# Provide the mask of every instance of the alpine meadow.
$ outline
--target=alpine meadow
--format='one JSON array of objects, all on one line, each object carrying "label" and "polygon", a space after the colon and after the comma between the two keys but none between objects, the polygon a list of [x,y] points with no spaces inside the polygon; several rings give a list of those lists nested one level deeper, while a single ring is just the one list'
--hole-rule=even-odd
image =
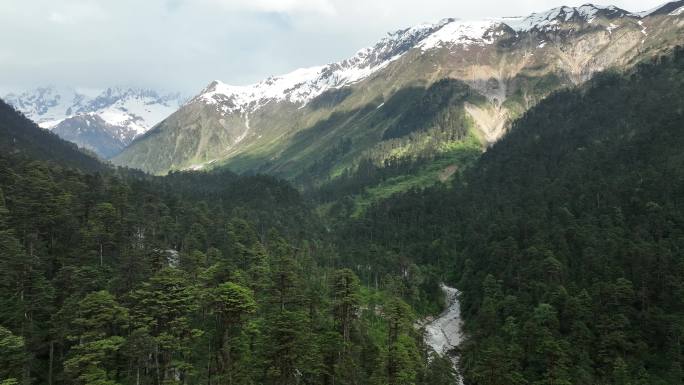
[{"label": "alpine meadow", "polygon": [[[0,51],[0,385],[683,385],[684,379],[684,0],[654,5],[626,0],[614,5],[560,4],[544,0],[481,3],[335,0],[163,0],[110,2],[81,0],[9,0],[0,6],[0,32],[8,39]],[[346,47],[364,40],[372,43],[349,57]],[[404,26],[407,20],[415,23],[377,39],[376,30]],[[529,15],[475,17],[496,10]],[[290,64],[316,60],[330,64],[299,68]]]}]

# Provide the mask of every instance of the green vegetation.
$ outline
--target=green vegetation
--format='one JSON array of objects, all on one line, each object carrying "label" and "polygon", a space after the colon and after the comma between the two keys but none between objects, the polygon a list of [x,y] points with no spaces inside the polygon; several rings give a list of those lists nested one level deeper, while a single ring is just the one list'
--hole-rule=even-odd
[{"label": "green vegetation", "polygon": [[[464,109],[464,102],[480,104],[485,102],[484,98],[462,82],[454,79],[443,79],[427,87],[409,87],[398,91],[382,103],[377,103],[355,111],[335,114],[311,128],[300,132],[293,138],[289,147],[280,157],[285,158],[292,157],[288,164],[301,164],[294,174],[282,174],[304,189],[318,189],[321,185],[338,183],[336,179],[347,179],[361,168],[368,167],[368,159],[377,166],[384,167],[392,163],[419,162],[442,157],[450,157],[463,140],[472,145],[471,132],[476,129]],[[279,169],[269,171],[278,173]]]},{"label": "green vegetation", "polygon": [[[320,212],[329,220],[344,220],[351,216],[358,216],[370,205],[392,195],[414,189],[419,189],[448,181],[455,175],[462,172],[475,162],[483,152],[483,146],[470,119],[464,119],[462,124],[457,124],[455,128],[434,128],[424,131],[410,134],[405,137],[391,140],[366,151],[356,167],[345,168],[325,183],[306,192],[313,200],[320,203]],[[456,131],[464,131],[463,134],[455,134]]]},{"label": "green vegetation", "polygon": [[531,76],[519,75],[512,81],[518,86],[513,94],[509,95],[503,105],[510,112],[513,117],[520,117],[533,106],[534,106],[553,92],[561,89],[568,84],[572,84],[567,79],[563,79],[554,73],[537,77]]},{"label": "green vegetation", "polygon": [[358,217],[369,206],[393,195],[415,189],[421,189],[430,187],[437,183],[444,183],[450,181],[452,177],[470,167],[479,157],[482,153],[482,146],[478,139],[471,135],[467,139],[461,142],[444,143],[445,151],[439,153],[434,160],[423,162],[409,174],[401,174],[381,181],[377,184],[369,184],[365,190],[354,196],[354,208],[351,216]]},{"label": "green vegetation", "polygon": [[385,258],[405,258],[405,270],[415,263],[423,273],[433,272],[462,290],[462,313],[468,338],[460,347],[462,373],[468,384],[682,384],[682,338],[684,319],[682,296],[684,277],[684,159],[681,152],[684,147],[684,50],[678,48],[673,54],[640,66],[624,74],[602,73],[583,88],[557,92],[524,115],[505,138],[491,148],[449,188],[441,186],[394,196],[369,208],[363,216],[338,230],[340,251],[359,265],[371,264],[371,270],[392,268]]},{"label": "green vegetation", "polygon": [[[417,284],[428,284],[397,275],[383,275],[371,290],[327,239],[321,225],[297,191],[285,182],[266,176],[240,176],[224,170],[204,173],[173,173],[163,178],[104,167],[95,173],[65,166],[83,155],[65,144],[63,152],[33,160],[26,150],[0,156],[0,379],[1,385],[36,384],[124,385],[129,384],[429,384],[432,378],[454,378],[448,367],[435,365],[424,348],[420,331],[413,328],[414,308],[439,308],[428,297],[406,295],[418,292]],[[55,139],[49,134],[38,130],[36,142]]]},{"label": "green vegetation", "polygon": [[[684,287],[684,50],[622,73],[603,73],[583,87],[556,92],[522,115],[505,138],[484,152],[462,105],[484,101],[459,81],[440,81],[428,88],[414,87],[398,92],[380,108],[376,105],[332,116],[295,137],[288,168],[267,164],[265,171],[296,172],[297,183],[310,189],[304,197],[287,182],[265,175],[238,175],[223,169],[206,172],[174,172],[162,178],[102,165],[0,104],[1,153],[0,158],[0,385],[68,385],[275,384],[431,385],[454,384],[455,374],[448,358],[436,356],[425,344],[416,320],[441,311],[441,281],[459,288],[466,339],[458,348],[461,374],[468,385],[678,384],[683,382]],[[318,138],[330,149],[314,163],[308,140]],[[351,96],[343,91],[318,101],[318,109]],[[557,79],[551,77],[527,86],[551,90]],[[324,206],[325,218],[315,216],[311,202]]]},{"label": "green vegetation", "polygon": [[63,165],[74,167],[89,171],[102,171],[105,167],[95,156],[79,151],[75,144],[62,140],[56,135],[40,127],[22,115],[18,113],[8,104],[0,99],[0,154],[11,154],[16,157],[22,157],[43,160],[54,160]]}]

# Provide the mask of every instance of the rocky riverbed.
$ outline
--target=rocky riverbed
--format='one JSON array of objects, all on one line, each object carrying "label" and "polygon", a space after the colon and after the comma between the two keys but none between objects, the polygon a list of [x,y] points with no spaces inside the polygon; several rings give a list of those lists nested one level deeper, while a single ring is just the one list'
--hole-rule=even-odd
[{"label": "rocky riverbed", "polygon": [[461,342],[462,338],[460,310],[460,305],[458,301],[458,290],[442,284],[441,287],[445,294],[446,308],[438,317],[427,321],[424,325],[426,343],[434,349],[436,353],[443,356],[447,355],[453,364],[455,369],[458,370],[458,357],[448,353]]}]

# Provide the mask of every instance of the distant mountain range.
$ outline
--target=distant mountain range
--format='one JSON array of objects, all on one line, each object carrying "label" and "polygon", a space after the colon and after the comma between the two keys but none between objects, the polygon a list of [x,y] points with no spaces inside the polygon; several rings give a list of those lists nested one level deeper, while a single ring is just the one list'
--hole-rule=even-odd
[{"label": "distant mountain range", "polygon": [[347,60],[322,66],[300,69],[281,76],[274,76],[249,86],[231,86],[215,80],[178,110],[113,158],[114,163],[160,174],[173,170],[206,168],[225,165],[239,172],[266,172],[304,183],[319,183],[352,171],[366,159],[380,165],[389,160],[437,156],[468,136],[476,136],[484,147],[500,138],[508,129],[511,122],[555,90],[583,83],[597,72],[610,69],[623,70],[639,62],[670,51],[674,46],[684,44],[684,1],[670,2],[647,12],[635,13],[612,6],[560,7],[525,17],[503,18],[472,22],[449,19],[430,24],[423,24],[391,33],[371,47],[363,49]]},{"label": "distant mountain range", "polygon": [[42,127],[51,130],[63,138],[95,152],[105,159],[117,154],[132,142],[134,138],[145,133],[152,127],[177,110],[184,102],[179,94],[163,94],[153,90],[130,88],[109,88],[93,96],[71,88],[42,87],[18,94],[10,94],[3,97],[7,102]]}]

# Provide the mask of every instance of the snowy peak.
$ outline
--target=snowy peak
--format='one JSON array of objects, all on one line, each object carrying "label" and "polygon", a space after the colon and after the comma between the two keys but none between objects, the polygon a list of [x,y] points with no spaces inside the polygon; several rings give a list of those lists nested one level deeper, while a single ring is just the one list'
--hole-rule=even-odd
[{"label": "snowy peak", "polygon": [[499,24],[493,21],[471,22],[464,22],[453,19],[444,19],[436,23],[420,25],[390,33],[374,45],[360,50],[352,57],[346,60],[322,66],[298,69],[287,74],[279,76],[272,76],[261,82],[246,86],[232,86],[217,80],[213,81],[196,97],[191,102],[202,102],[216,106],[216,111],[225,114],[238,112],[248,113],[261,107],[270,102],[286,101],[303,105],[328,90],[351,85],[368,77],[387,66],[410,50],[417,47],[426,50],[446,45],[462,44],[467,45],[485,45],[493,42],[495,36],[486,34]]},{"label": "snowy peak", "polygon": [[547,31],[557,29],[562,23],[573,22],[582,22],[591,23],[598,17],[602,17],[608,19],[613,19],[631,15],[628,11],[619,8],[614,6],[599,6],[591,4],[586,4],[579,7],[570,7],[564,6],[551,9],[545,12],[535,13],[525,18],[509,19],[506,23],[519,32],[542,31]]},{"label": "snowy peak", "polygon": [[233,112],[249,112],[271,101],[282,101],[286,100],[297,103],[307,100],[315,91],[313,85],[319,77],[323,67],[313,67],[296,70],[281,76],[272,76],[261,82],[247,86],[232,86],[216,80],[211,83],[193,100],[217,105],[217,110],[224,113]]},{"label": "snowy peak", "polygon": [[182,103],[181,96],[177,94],[163,94],[147,89],[112,87],[99,92],[83,92],[68,88],[43,87],[30,91],[5,96],[6,101],[42,127],[50,129],[63,138],[94,151],[101,156],[107,158],[119,152],[136,137],[141,135],[177,110]]},{"label": "snowy peak", "polygon": [[135,131],[138,135],[143,133],[176,110],[181,105],[181,98],[179,94],[171,94],[161,95],[154,90],[116,87],[108,88],[93,96],[68,88],[41,87],[34,90],[24,92],[20,94],[9,94],[4,98],[18,110],[42,127],[51,129],[64,120],[84,114],[97,114],[109,124],[126,126]]},{"label": "snowy peak", "polygon": [[34,90],[23,92],[19,94],[8,94],[4,98],[8,103],[21,112],[30,119],[39,124],[45,128],[50,128],[54,126],[66,117],[73,114],[87,103],[88,98],[72,89],[64,88],[60,89],[53,87],[39,87]]},{"label": "snowy peak", "polygon": [[299,69],[284,75],[270,77],[261,82],[246,86],[232,86],[216,80],[209,84],[193,101],[200,101],[210,104],[216,105],[217,111],[223,113],[250,112],[272,101],[287,101],[297,104],[304,104],[328,90],[349,85],[366,78],[398,58],[432,33],[454,20],[446,19],[434,24],[425,24],[390,33],[373,46],[359,50],[354,56],[343,61],[322,66]]},{"label": "snowy peak", "polygon": [[394,58],[405,53],[422,41],[443,28],[447,25],[457,22],[455,19],[449,18],[440,20],[436,23],[426,23],[389,33],[388,36],[382,39],[372,47],[365,48],[357,52],[355,56],[348,61],[355,62],[360,60],[368,65],[377,65],[381,63]]},{"label": "snowy peak", "polygon": [[640,17],[654,16],[658,15],[679,16],[684,14],[684,0],[665,3],[650,10],[635,14]]},{"label": "snowy peak", "polygon": [[110,125],[127,127],[139,135],[144,133],[176,110],[181,105],[181,98],[179,94],[171,94],[161,95],[154,90],[144,89],[136,89],[108,88],[92,100],[77,113],[97,114]]},{"label": "snowy peak", "polygon": [[75,143],[80,147],[86,148],[106,159],[119,153],[128,144],[133,140],[135,133],[122,126],[117,126],[109,124],[98,115],[93,113],[86,113],[67,118],[55,126],[52,131],[64,139]]},{"label": "snowy peak", "polygon": [[[270,77],[261,82],[245,86],[233,86],[215,80],[191,101],[214,105],[219,114],[250,113],[269,103],[286,101],[303,107],[311,100],[329,90],[350,85],[370,77],[414,48],[424,52],[434,49],[460,46],[463,50],[491,45],[508,34],[557,31],[566,23],[592,24],[597,19],[612,20],[627,17],[639,19],[647,14],[634,14],[618,7],[586,4],[578,7],[559,7],[525,17],[495,19],[479,21],[464,21],[450,18],[434,23],[426,23],[389,33],[374,45],[360,50],[352,58],[322,66],[298,69],[284,75]],[[678,6],[684,5],[683,0],[664,5],[648,13],[684,13],[684,9],[678,10]],[[609,24],[609,33],[614,27]]]},{"label": "snowy peak", "polygon": [[[248,171],[269,172],[290,178],[308,177],[311,170],[323,179],[370,156],[380,163],[391,154],[413,155],[442,141],[428,131],[460,118],[451,114],[452,105],[469,119],[484,141],[492,143],[507,132],[512,121],[556,90],[582,84],[598,72],[608,69],[625,69],[681,44],[682,23],[671,16],[641,17],[616,7],[586,4],[578,7],[561,7],[523,17],[470,21],[446,19],[394,31],[343,60],[321,66],[300,69],[249,85],[233,86],[217,80],[212,82],[181,109],[162,122],[151,132],[135,140],[120,154],[113,158],[114,163],[158,173],[179,169],[194,169],[226,165],[239,172]],[[407,126],[403,125],[404,116],[412,122]],[[429,144],[422,141],[423,135],[430,138]],[[426,102],[436,108],[422,108]]]},{"label": "snowy peak", "polygon": [[159,104],[167,106],[177,106],[180,99],[180,94],[175,94],[159,95],[156,91],[147,89],[141,89],[129,88],[127,89],[115,87],[116,88],[108,88],[92,100],[85,109],[94,110],[98,110],[113,106],[123,106],[128,103],[137,103],[147,105]]},{"label": "snowy peak", "polygon": [[545,12],[535,13],[527,17],[519,18],[510,18],[507,22],[512,28],[520,32],[529,32],[534,30],[541,31],[548,31],[557,29],[560,24],[570,22],[582,22],[591,23],[598,17],[604,18],[609,20],[623,17],[642,18],[657,15],[662,15],[677,16],[684,12],[684,0],[677,1],[666,3],[647,11],[636,13],[632,13],[623,9],[613,6],[605,6],[590,4],[590,3],[577,7],[572,7],[564,6],[551,9]]},{"label": "snowy peak", "polygon": [[500,22],[491,20],[477,21],[464,21],[452,20],[421,41],[417,46],[424,51],[445,46],[462,45],[466,46],[471,45],[483,46],[493,44],[496,38],[505,34],[505,30]]}]

